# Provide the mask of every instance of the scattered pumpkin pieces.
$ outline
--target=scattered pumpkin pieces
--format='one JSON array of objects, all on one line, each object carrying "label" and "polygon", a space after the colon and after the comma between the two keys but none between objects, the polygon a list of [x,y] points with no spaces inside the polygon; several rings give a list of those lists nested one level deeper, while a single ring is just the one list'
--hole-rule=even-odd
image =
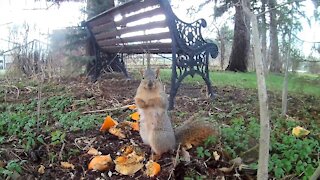
[{"label": "scattered pumpkin pieces", "polygon": [[150,177],[154,177],[155,176],[160,172],[161,168],[160,164],[158,164],[158,163],[151,160],[150,161],[149,160],[145,166],[146,166],[146,175]]},{"label": "scattered pumpkin pieces", "polygon": [[67,169],[73,169],[76,167],[74,165],[68,162],[62,162],[60,163],[62,168]]},{"label": "scattered pumpkin pieces", "polygon": [[95,156],[99,155],[103,154],[102,153],[98,151],[98,150],[94,148],[90,148],[87,153],[87,154]]},{"label": "scattered pumpkin pieces", "polygon": [[104,121],[104,122],[101,127],[100,130],[101,131],[103,132],[118,124],[119,123],[110,117],[112,116],[107,116]]},{"label": "scattered pumpkin pieces", "polygon": [[117,127],[118,126],[114,126],[109,129],[109,133],[110,133],[116,136],[120,139],[122,139],[126,138],[126,136],[121,128]]},{"label": "scattered pumpkin pieces", "polygon": [[109,169],[110,165],[111,162],[112,164],[112,160],[110,154],[109,155],[105,155],[95,156],[90,162],[88,166],[88,170],[92,170],[105,171]]},{"label": "scattered pumpkin pieces", "polygon": [[40,166],[38,169],[38,173],[40,174],[44,174],[45,172],[45,166],[41,165]]},{"label": "scattered pumpkin pieces", "polygon": [[311,132],[307,130],[300,126],[298,126],[292,129],[292,134],[295,136],[299,138],[300,137],[305,137],[306,136]]},{"label": "scattered pumpkin pieces", "polygon": [[[136,173],[138,171],[144,166],[142,162],[144,158],[144,155],[138,155],[135,150],[132,146],[127,146],[129,147],[124,149],[124,154],[118,157],[114,160],[115,166],[115,170],[119,173],[123,175],[132,175]],[[126,153],[128,153],[130,154],[126,154]],[[129,153],[130,151],[131,153]]]},{"label": "scattered pumpkin pieces", "polygon": [[139,131],[139,123],[137,122],[133,122],[127,121],[124,123],[126,123],[135,131]]},{"label": "scattered pumpkin pieces", "polygon": [[130,115],[130,116],[132,120],[138,121],[140,119],[140,115],[139,112],[135,112]]},{"label": "scattered pumpkin pieces", "polygon": [[133,105],[130,105],[129,104],[128,109],[132,110],[137,109],[137,107],[134,103]]}]

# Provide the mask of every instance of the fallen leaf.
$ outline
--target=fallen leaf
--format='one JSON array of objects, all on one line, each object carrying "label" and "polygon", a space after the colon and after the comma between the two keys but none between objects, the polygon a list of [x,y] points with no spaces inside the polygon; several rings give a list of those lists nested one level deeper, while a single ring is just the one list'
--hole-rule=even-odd
[{"label": "fallen leaf", "polygon": [[1,159],[0,161],[0,168],[2,168],[6,166],[6,165]]},{"label": "fallen leaf", "polygon": [[188,150],[192,148],[193,147],[191,143],[185,143],[184,146],[186,150]]},{"label": "fallen leaf", "polygon": [[230,159],[230,163],[234,164],[237,168],[238,167],[242,164],[242,159],[239,157],[236,158],[231,160]]},{"label": "fallen leaf", "polygon": [[181,153],[183,161],[190,162],[191,161],[191,157],[189,152],[184,148],[182,148],[181,151]]},{"label": "fallen leaf", "polygon": [[109,169],[110,165],[111,162],[112,164],[112,160],[110,154],[109,155],[105,155],[95,156],[90,162],[88,166],[88,170],[93,170],[104,171]]},{"label": "fallen leaf", "polygon": [[151,160],[152,161],[148,161],[146,165],[146,175],[150,177],[154,177],[156,175],[160,172],[161,168],[160,164],[158,164],[158,163]]},{"label": "fallen leaf", "polygon": [[115,126],[114,126],[109,129],[109,133],[110,133],[116,136],[120,139],[126,138],[125,134],[123,133],[122,129]]},{"label": "fallen leaf", "polygon": [[217,151],[214,151],[213,154],[213,156],[216,161],[220,159],[220,156]]},{"label": "fallen leaf", "polygon": [[140,115],[139,112],[135,112],[130,115],[131,119],[138,121],[140,119]]},{"label": "fallen leaf", "polygon": [[43,165],[40,165],[39,169],[38,167],[38,173],[40,174],[44,174],[45,172],[45,167]]},{"label": "fallen leaf", "polygon": [[110,117],[112,116],[107,116],[104,121],[104,122],[101,127],[100,130],[101,131],[103,132],[118,124],[119,123]]},{"label": "fallen leaf", "polygon": [[75,168],[74,165],[68,162],[61,162],[61,167],[65,169],[74,169]]},{"label": "fallen leaf", "polygon": [[229,173],[234,169],[234,165],[232,165],[232,166],[228,168],[226,167],[219,168],[217,169],[225,173]]},{"label": "fallen leaf", "polygon": [[308,135],[308,134],[311,132],[307,130],[300,126],[298,126],[292,129],[292,134],[297,137],[300,138],[298,137],[303,137]]},{"label": "fallen leaf", "polygon": [[87,154],[95,156],[99,155],[103,154],[102,153],[98,151],[98,150],[94,148],[90,148],[87,153]]},{"label": "fallen leaf", "polygon": [[133,110],[137,108],[137,107],[134,103],[133,105],[129,105],[128,108],[128,109]]}]

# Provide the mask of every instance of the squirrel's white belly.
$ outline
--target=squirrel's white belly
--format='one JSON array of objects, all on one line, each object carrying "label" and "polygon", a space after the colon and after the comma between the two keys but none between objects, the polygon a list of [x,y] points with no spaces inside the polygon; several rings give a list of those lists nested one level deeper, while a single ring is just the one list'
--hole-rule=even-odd
[{"label": "squirrel's white belly", "polygon": [[159,115],[158,114],[164,109],[158,108],[149,108],[147,109],[138,109],[138,111],[140,114],[140,128],[139,132],[143,142],[144,142],[144,144],[150,145],[150,140],[149,142],[150,134],[155,125],[158,120]]}]

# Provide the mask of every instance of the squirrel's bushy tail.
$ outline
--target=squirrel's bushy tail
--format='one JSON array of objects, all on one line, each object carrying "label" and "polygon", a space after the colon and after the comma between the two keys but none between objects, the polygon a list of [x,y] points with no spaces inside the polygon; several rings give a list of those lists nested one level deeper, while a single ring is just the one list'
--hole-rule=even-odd
[{"label": "squirrel's bushy tail", "polygon": [[182,146],[187,146],[193,145],[191,146],[196,146],[202,143],[210,136],[218,137],[219,136],[219,132],[218,127],[214,124],[200,119],[199,114],[196,114],[192,116],[186,121],[175,129],[175,134],[177,142],[177,143],[181,143]]}]

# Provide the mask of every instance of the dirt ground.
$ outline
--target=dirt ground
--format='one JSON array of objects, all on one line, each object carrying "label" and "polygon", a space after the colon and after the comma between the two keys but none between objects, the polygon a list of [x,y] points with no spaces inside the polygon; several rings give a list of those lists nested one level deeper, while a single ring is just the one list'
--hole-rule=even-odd
[{"label": "dirt ground", "polygon": [[[143,171],[139,171],[132,176],[123,176],[116,172],[113,167],[110,171],[102,172],[86,170],[92,157],[86,153],[88,147],[93,147],[98,150],[103,154],[110,154],[113,159],[118,155],[121,148],[122,147],[133,143],[140,147],[142,151],[146,153],[146,162],[149,158],[150,154],[150,148],[143,145],[138,132],[131,132],[129,138],[120,140],[116,137],[107,133],[98,132],[100,127],[95,128],[85,131],[68,132],[63,146],[40,145],[36,148],[29,152],[19,151],[15,150],[15,156],[9,153],[11,146],[7,146],[8,153],[8,157],[17,156],[21,159],[28,161],[23,165],[24,175],[18,179],[147,179]],[[199,82],[199,85],[188,85],[184,84],[180,87],[175,103],[175,108],[171,113],[173,122],[178,124],[197,112],[203,111],[203,116],[210,116],[222,114],[227,114],[219,120],[221,124],[227,124],[230,118],[226,115],[232,113],[232,116],[248,118],[253,116],[258,117],[258,111],[257,90],[237,89],[230,87],[214,87],[216,94],[214,101],[212,103],[206,96],[204,82]],[[69,92],[73,93],[77,100],[93,98],[97,105],[94,108],[89,106],[82,112],[87,113],[98,110],[124,106],[124,105],[133,104],[133,98],[140,81],[123,79],[122,75],[105,75],[98,82],[94,83],[89,81],[84,77],[62,79],[55,83],[65,86]],[[197,158],[197,153],[195,148],[189,150],[191,157],[191,162],[181,162],[174,168],[174,164],[176,157],[176,152],[171,152],[166,154],[158,161],[161,166],[161,172],[155,179],[182,179],[188,175],[198,176],[203,175],[204,179],[255,179],[255,171],[250,169],[240,171],[236,168],[224,173],[218,168],[227,168],[232,166],[229,155],[223,149],[219,143],[209,148],[210,152],[216,151],[221,155],[220,160]],[[306,96],[296,96],[289,99],[289,107],[294,107],[289,109],[289,115],[301,120],[305,118],[301,110],[307,101],[310,112],[314,114],[315,118],[320,122],[320,110],[317,100],[312,97]],[[56,152],[56,154],[69,154],[68,162],[76,166],[74,169],[63,169],[58,162],[50,162],[48,152]],[[280,95],[275,93],[269,92],[270,109],[280,109],[281,101]],[[120,118],[121,115],[126,116],[129,114],[123,110],[109,113]],[[41,175],[37,172],[40,165],[45,166],[45,173]],[[239,110],[235,113],[233,113],[234,108]],[[166,90],[170,89],[168,84]],[[19,95],[23,97],[23,92]]]}]

